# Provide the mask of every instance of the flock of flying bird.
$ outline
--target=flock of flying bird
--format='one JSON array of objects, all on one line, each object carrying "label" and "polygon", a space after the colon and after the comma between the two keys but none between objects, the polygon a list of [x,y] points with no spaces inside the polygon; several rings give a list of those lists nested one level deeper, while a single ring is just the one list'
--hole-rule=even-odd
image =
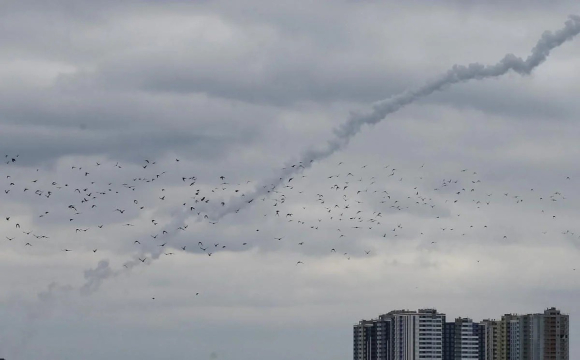
[{"label": "flock of flying bird", "polygon": [[[497,194],[486,192],[477,171],[459,168],[450,176],[432,184],[432,176],[423,179],[424,164],[404,173],[390,164],[377,167],[337,163],[332,173],[314,181],[318,186],[305,185],[307,175],[300,171],[277,186],[264,185],[263,196],[244,199],[246,209],[242,212],[259,212],[266,230],[257,225],[250,235],[246,233],[234,235],[230,238],[208,235],[208,226],[218,226],[240,212],[241,208],[222,218],[212,215],[212,209],[225,207],[232,198],[244,198],[254,184],[250,181],[232,183],[224,176],[217,176],[212,186],[206,178],[201,183],[196,175],[182,173],[178,158],[173,165],[146,159],[139,165],[104,161],[80,165],[72,165],[55,179],[37,178],[40,170],[19,165],[20,155],[5,155],[5,162],[0,168],[0,176],[4,177],[3,203],[25,203],[29,205],[26,211],[4,214],[6,240],[28,248],[42,247],[43,251],[53,251],[52,239],[57,238],[71,245],[58,249],[66,253],[80,251],[98,253],[99,247],[76,242],[93,234],[97,244],[107,244],[106,237],[131,238],[120,246],[128,252],[137,252],[135,262],[148,263],[162,255],[176,255],[178,251],[203,253],[210,257],[221,251],[243,251],[255,246],[262,247],[271,242],[279,244],[290,242],[304,255],[309,244],[319,242],[311,251],[334,256],[342,255],[346,261],[353,256],[374,256],[373,249],[361,249],[357,243],[362,239],[393,240],[423,237],[429,231],[427,245],[436,246],[439,238],[470,237],[476,231],[487,231],[492,224],[471,223],[461,218],[467,210],[484,211],[496,203],[529,204],[545,204],[537,208],[547,218],[556,219],[557,205],[567,199],[560,191],[542,194],[532,188],[516,193],[504,192]],[[410,214],[441,221],[433,228],[425,229],[415,225],[404,224],[399,214]],[[292,235],[264,235],[280,229],[289,230],[288,226],[299,227],[299,239],[292,239]],[[171,217],[177,212],[186,214],[187,223],[171,228]],[[562,235],[580,238],[574,231],[563,229]],[[243,223],[225,225],[246,227],[250,224],[244,219]],[[498,240],[508,241],[511,235],[506,232]],[[305,264],[305,259],[294,259],[296,266]],[[571,181],[570,177],[563,176],[562,181]],[[98,234],[112,227],[111,232]],[[290,166],[301,168],[301,163]],[[100,174],[105,167],[110,170]],[[120,172],[116,176],[111,170]]]}]

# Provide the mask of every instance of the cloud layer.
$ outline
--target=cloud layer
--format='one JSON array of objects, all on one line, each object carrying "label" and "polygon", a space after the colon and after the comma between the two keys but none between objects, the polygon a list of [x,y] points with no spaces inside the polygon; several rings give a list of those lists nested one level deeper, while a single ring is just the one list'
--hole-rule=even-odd
[{"label": "cloud layer", "polygon": [[[564,42],[579,29],[576,17],[560,32],[568,15],[580,12],[574,1],[547,8],[540,1],[521,7],[519,1],[481,4],[448,1],[435,6],[427,2],[271,2],[251,0],[238,2],[133,1],[129,2],[10,2],[1,16],[5,29],[0,36],[0,156],[12,163],[0,165],[2,251],[0,255],[1,306],[0,355],[9,359],[94,359],[120,356],[129,359],[251,359],[334,359],[351,357],[351,324],[396,308],[435,307],[449,316],[498,317],[507,312],[537,312],[554,305],[571,314],[571,338],[577,333],[580,232],[575,221],[578,216],[578,146],[576,60],[580,54],[575,42]],[[572,359],[580,349],[572,343]]]}]

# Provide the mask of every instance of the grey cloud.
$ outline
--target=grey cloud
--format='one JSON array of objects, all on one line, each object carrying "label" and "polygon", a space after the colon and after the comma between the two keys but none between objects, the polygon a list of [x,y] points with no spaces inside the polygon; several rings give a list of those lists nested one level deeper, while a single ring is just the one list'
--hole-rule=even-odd
[{"label": "grey cloud", "polygon": [[[558,29],[567,14],[579,12],[573,1],[549,8],[538,2],[441,2],[436,8],[429,2],[275,2],[254,0],[237,2],[73,1],[9,2],[2,13],[0,108],[0,156],[20,154],[17,164],[0,164],[2,189],[16,183],[9,195],[1,191],[0,213],[0,231],[14,240],[0,239],[1,320],[8,330],[0,330],[0,357],[57,359],[119,357],[256,359],[256,348],[267,358],[334,359],[350,355],[351,323],[396,308],[435,306],[450,316],[496,317],[508,311],[535,312],[553,304],[577,317],[577,290],[572,269],[578,261],[577,136],[574,68],[577,50],[574,41],[561,46],[530,76],[508,75],[500,80],[457,84],[389,115],[389,120],[368,127],[353,123],[342,135],[361,131],[336,152],[288,180],[292,170],[282,168],[299,162],[305,149],[322,149],[353,108],[361,114],[374,102],[418,86],[455,64],[494,63],[508,52],[525,57],[544,29]],[[185,208],[198,188],[212,198],[207,207],[196,205],[196,211],[222,215],[224,208],[237,210],[252,196],[255,202],[238,213],[231,211],[214,226]],[[74,188],[108,191],[108,182],[114,190],[86,205]],[[48,200],[22,189],[49,190],[52,182],[70,185]],[[528,61],[506,58],[503,64],[525,72],[546,54]],[[197,242],[228,245],[210,257],[197,247]],[[331,222],[326,208],[338,205],[344,214],[341,224]],[[445,80],[461,81],[471,68],[455,68]],[[169,229],[166,248],[150,236]],[[402,206],[380,203],[383,189]],[[151,184],[132,180],[153,177],[164,170],[168,173]],[[43,315],[30,323],[28,316],[36,304]],[[75,165],[91,170],[88,178],[70,168]],[[180,178],[193,175],[199,180],[191,187]],[[71,204],[82,213],[70,224]],[[457,187],[475,188],[473,193],[456,195]],[[338,192],[330,187],[350,181],[349,188]],[[51,239],[36,239],[22,231],[49,235]],[[470,67],[482,76],[500,65],[495,68]],[[141,168],[145,158],[157,162],[156,167]],[[442,180],[458,180],[457,185],[441,188]],[[367,221],[380,211],[381,226]],[[226,176],[227,190],[220,190],[221,176]],[[123,183],[137,183],[135,191],[122,187]],[[113,209],[120,206],[128,208],[121,217]],[[433,209],[413,197],[418,192]],[[399,169],[390,178],[386,165]],[[317,202],[317,193],[324,194],[325,204]],[[76,235],[76,226],[91,229]],[[266,193],[277,183],[278,193]],[[175,231],[187,223],[189,231]],[[344,196],[353,204],[346,210]],[[146,266],[136,259],[146,255]]]},{"label": "grey cloud", "polygon": [[[435,80],[430,81],[415,90],[405,92],[388,99],[383,100],[373,104],[373,110],[362,113],[353,113],[347,121],[334,130],[335,137],[329,140],[323,149],[310,149],[304,152],[299,161],[292,167],[288,166],[281,174],[280,180],[274,180],[274,188],[291,175],[301,173],[302,169],[310,167],[313,161],[323,160],[347,146],[351,138],[360,132],[362,125],[373,125],[383,120],[386,116],[415,101],[453,84],[475,79],[493,78],[504,74],[511,70],[523,75],[529,74],[532,70],[545,60],[552,49],[571,39],[580,32],[580,16],[571,15],[563,28],[554,33],[545,32],[525,61],[511,54],[506,55],[498,64],[485,66],[477,63],[472,63],[467,66],[455,65],[444,75]],[[260,184],[251,198],[265,194],[267,190],[263,190],[272,181],[268,181],[264,184]],[[219,215],[228,213],[245,204],[238,201]]]}]

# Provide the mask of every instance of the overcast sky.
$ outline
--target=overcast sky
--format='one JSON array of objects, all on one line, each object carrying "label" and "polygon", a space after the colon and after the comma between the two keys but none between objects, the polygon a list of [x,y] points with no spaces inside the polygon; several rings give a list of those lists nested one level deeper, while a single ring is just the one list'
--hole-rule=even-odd
[{"label": "overcast sky", "polygon": [[[545,62],[524,77],[511,71],[500,77],[453,85],[400,109],[375,126],[366,126],[341,150],[310,164],[304,154],[327,143],[353,112],[366,112],[373,104],[437,78],[455,64],[495,64],[510,52],[525,59],[545,31],[562,29],[569,14],[580,14],[576,0],[547,5],[540,1],[412,1],[185,1],[32,0],[4,2],[0,7],[0,158],[0,232],[0,356],[9,360],[122,359],[278,359],[331,360],[352,358],[352,324],[395,309],[433,307],[453,317],[498,318],[505,313],[532,313],[554,306],[571,315],[571,359],[579,358],[580,296],[580,179],[578,138],[580,38],[556,47]],[[282,177],[276,191],[269,186]]]}]

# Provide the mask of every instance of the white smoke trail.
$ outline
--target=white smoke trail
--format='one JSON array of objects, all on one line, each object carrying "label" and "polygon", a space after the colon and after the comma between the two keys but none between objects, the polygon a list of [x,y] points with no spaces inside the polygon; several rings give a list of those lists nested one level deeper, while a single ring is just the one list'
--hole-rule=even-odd
[{"label": "white smoke trail", "polygon": [[[364,125],[374,125],[401,108],[442,89],[447,86],[475,79],[479,80],[504,75],[510,70],[522,75],[528,75],[538,66],[546,60],[551,50],[570,40],[580,32],[580,16],[570,15],[563,28],[553,33],[549,31],[544,32],[529,56],[524,60],[512,54],[508,54],[496,64],[487,66],[477,63],[466,65],[455,65],[444,74],[416,89],[410,90],[373,104],[371,110],[365,113],[352,113],[346,122],[334,130],[334,136],[320,149],[310,149],[304,152],[292,168],[289,164],[276,176],[257,185],[255,189],[243,197],[231,199],[225,207],[201,204],[197,210],[207,214],[214,222],[249,205],[249,201],[261,196],[267,195],[275,188],[290,177],[312,166],[313,162],[322,160],[345,148],[352,137],[358,133]],[[75,293],[86,296],[98,291],[103,281],[116,276],[137,266],[140,262],[137,256],[125,264],[126,268],[112,271],[107,260],[103,260],[93,269],[89,269],[84,272],[85,283],[79,288],[51,284],[46,291],[39,293],[38,302],[29,312],[32,320],[50,312],[59,298]],[[190,217],[190,213],[181,209],[164,228],[169,231],[184,225],[186,220]],[[162,248],[151,245],[143,249],[140,255],[149,254],[150,262],[159,258],[163,252]],[[29,338],[31,334],[24,337]]]},{"label": "white smoke trail", "polygon": [[[232,198],[225,207],[220,206],[200,204],[196,209],[208,214],[212,220],[216,221],[249,205],[251,200],[266,195],[288,178],[310,167],[314,161],[320,161],[345,148],[352,137],[360,131],[363,125],[373,125],[381,121],[388,115],[397,111],[403,107],[425,97],[450,85],[475,79],[479,80],[501,76],[511,70],[522,75],[528,75],[535,68],[545,61],[551,50],[570,40],[580,32],[580,16],[570,15],[563,28],[553,33],[549,31],[544,32],[528,57],[524,60],[512,54],[508,54],[496,64],[487,66],[477,63],[473,63],[466,66],[460,65],[455,65],[444,74],[416,89],[407,91],[393,97],[375,103],[367,113],[352,113],[349,120],[334,130],[334,137],[328,141],[322,149],[310,149],[304,152],[298,161],[293,166],[287,166],[275,177],[258,185],[251,193],[246,193],[244,197]],[[111,270],[108,261],[101,261],[95,269],[85,270],[85,283],[79,290],[84,296],[97,291],[104,280],[118,275],[125,270],[129,270],[139,264],[138,255],[132,260],[125,263],[126,269],[118,270]],[[192,214],[181,208],[179,213],[172,217],[172,221],[163,228],[171,232],[184,224]],[[139,255],[149,254],[150,262],[157,259],[163,253],[163,249],[154,245],[147,245]]]},{"label": "white smoke trail", "polygon": [[[545,31],[525,60],[512,54],[508,54],[496,64],[487,66],[477,63],[473,63],[466,66],[460,65],[455,65],[444,74],[416,89],[407,91],[387,99],[375,103],[367,113],[352,113],[349,119],[343,124],[334,130],[334,138],[330,139],[322,149],[310,149],[304,152],[294,164],[289,164],[276,176],[257,185],[254,190],[243,197],[233,198],[226,202],[226,206],[219,206],[214,202],[209,204],[201,203],[195,208],[203,214],[207,214],[211,220],[216,221],[251,204],[253,199],[267,195],[274,189],[290,177],[307,169],[316,161],[320,161],[345,148],[349,142],[361,129],[365,125],[372,125],[376,124],[403,107],[423,98],[450,85],[475,79],[479,80],[501,76],[511,70],[522,75],[528,75],[535,68],[545,61],[551,50],[570,40],[580,32],[580,16],[570,15],[563,28],[555,32]],[[182,208],[173,216],[172,221],[163,228],[168,231],[173,231],[180,226],[184,226],[186,221],[192,214]],[[100,276],[109,276],[117,273],[109,269],[102,268],[92,273],[90,289],[96,290],[102,281],[97,279]],[[149,254],[151,261],[158,259],[164,251],[159,247],[146,245],[142,250],[141,255]],[[129,269],[139,264],[139,259],[135,258],[124,265]]]},{"label": "white smoke trail", "polygon": [[15,331],[19,333],[17,337],[18,341],[5,345],[12,356],[16,358],[20,358],[30,342],[36,334],[35,327],[39,321],[50,316],[57,308],[65,306],[64,304],[69,298],[77,295],[84,296],[88,296],[99,290],[101,283],[105,280],[116,276],[122,273],[120,270],[115,271],[110,268],[108,260],[101,260],[94,269],[85,270],[84,275],[85,282],[82,286],[78,288],[68,285],[63,286],[53,282],[44,290],[37,294],[37,301],[32,303],[22,302],[17,305],[24,308],[26,315],[24,326],[23,328]]},{"label": "white smoke trail", "polygon": [[[479,80],[501,76],[511,70],[522,75],[529,75],[532,70],[545,61],[551,50],[570,40],[580,32],[580,16],[574,15],[569,15],[569,19],[565,23],[564,27],[554,33],[548,31],[544,32],[529,56],[524,60],[512,54],[508,54],[495,65],[484,65],[477,63],[473,63],[466,66],[460,65],[455,65],[443,75],[414,90],[406,91],[391,98],[380,101],[372,105],[372,110],[366,113],[351,113],[350,119],[334,130],[335,137],[329,140],[323,149],[310,149],[304,152],[295,165],[301,164],[302,166],[287,167],[277,176],[258,185],[253,192],[246,194],[245,198],[236,198],[228,202],[227,207],[220,207],[204,209],[211,212],[210,216],[213,220],[217,220],[228,214],[243,208],[249,204],[247,199],[251,199],[268,194],[270,190],[276,187],[291,176],[311,166],[314,161],[322,160],[343,149],[347,146],[351,138],[357,134],[365,124],[373,125],[383,120],[388,115],[397,111],[403,107],[425,97],[450,85],[475,79]],[[177,221],[182,222],[183,218]]]},{"label": "white smoke trail", "polygon": [[[325,146],[320,149],[310,149],[304,152],[293,165],[289,164],[276,176],[257,185],[254,190],[243,197],[233,198],[226,202],[226,206],[218,206],[215,202],[207,204],[201,203],[195,208],[203,214],[208,214],[211,220],[216,221],[251,204],[252,199],[266,195],[290,177],[307,169],[316,161],[320,161],[345,148],[349,142],[361,129],[363,125],[373,125],[383,120],[389,115],[410,104],[450,85],[475,79],[479,80],[501,76],[511,70],[522,75],[528,75],[535,68],[546,60],[551,50],[570,40],[580,32],[580,16],[570,15],[563,28],[555,32],[545,31],[529,55],[525,60],[512,54],[508,54],[496,64],[487,66],[477,63],[473,63],[466,66],[460,65],[455,65],[444,74],[416,89],[407,91],[390,98],[375,103],[367,113],[351,113],[350,119],[334,130],[334,137],[327,142]],[[179,213],[174,215],[171,222],[164,229],[170,231],[184,225],[186,221],[191,215],[186,209],[180,209]],[[156,259],[164,252],[158,247],[143,248],[143,255],[147,252],[151,257],[151,261]],[[136,258],[126,264],[128,269],[138,265],[140,261]],[[106,270],[101,273],[106,275]]]}]

